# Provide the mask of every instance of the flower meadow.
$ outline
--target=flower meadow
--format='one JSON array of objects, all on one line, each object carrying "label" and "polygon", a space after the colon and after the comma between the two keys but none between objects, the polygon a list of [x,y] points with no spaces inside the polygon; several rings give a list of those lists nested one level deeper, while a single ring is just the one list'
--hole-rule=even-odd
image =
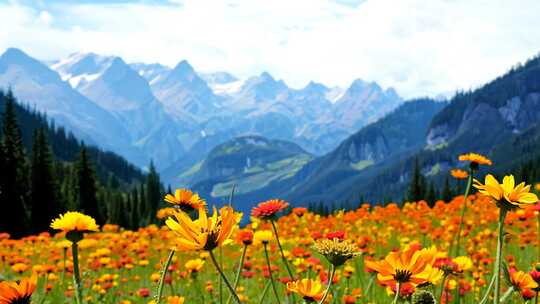
[{"label": "flower meadow", "polygon": [[[490,167],[492,161],[480,155],[471,153],[459,156],[466,168],[453,170],[451,174],[465,185],[465,193],[448,202],[438,201],[432,208],[424,201],[378,206],[364,204],[351,211],[337,211],[327,217],[315,214],[302,207],[291,208],[287,202],[277,199],[259,203],[249,215],[234,211],[234,203],[217,209],[189,190],[180,189],[163,197],[170,207],[159,210],[157,217],[162,220],[163,226],[152,225],[132,232],[110,224],[99,227],[93,218],[78,212],[67,212],[50,221],[57,234],[44,233],[15,240],[5,233],[0,235],[0,303],[172,303],[486,303],[538,303],[540,275],[540,204],[532,186],[516,182],[512,174],[499,179],[489,174],[481,178],[475,176],[480,166]],[[239,227],[240,220],[248,215],[251,221],[245,226]]]}]

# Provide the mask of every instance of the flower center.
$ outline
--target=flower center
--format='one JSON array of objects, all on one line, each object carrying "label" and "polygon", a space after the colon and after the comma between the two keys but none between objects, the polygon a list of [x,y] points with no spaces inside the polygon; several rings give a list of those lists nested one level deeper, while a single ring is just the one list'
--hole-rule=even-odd
[{"label": "flower center", "polygon": [[408,282],[412,274],[409,270],[396,270],[394,277],[395,280],[400,283]]}]

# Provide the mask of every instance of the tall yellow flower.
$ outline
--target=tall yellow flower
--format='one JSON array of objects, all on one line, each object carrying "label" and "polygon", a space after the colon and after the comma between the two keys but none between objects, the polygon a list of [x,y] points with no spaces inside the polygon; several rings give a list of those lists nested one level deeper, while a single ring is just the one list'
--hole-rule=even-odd
[{"label": "tall yellow flower", "polygon": [[198,209],[199,214],[198,219],[193,220],[184,212],[180,210],[174,213],[174,219],[170,218],[166,221],[166,225],[177,235],[177,249],[184,251],[188,251],[203,250],[210,251],[219,246],[231,242],[230,238],[237,224],[238,215],[234,213],[233,207],[227,206],[220,209],[219,216],[215,207],[212,216],[208,217],[204,208]]},{"label": "tall yellow flower", "polygon": [[37,275],[32,275],[29,279],[27,278],[22,279],[19,283],[13,282],[9,282],[5,281],[0,283],[0,304],[30,304],[32,294],[36,288],[37,280]]},{"label": "tall yellow flower", "polygon": [[478,168],[478,165],[492,165],[492,161],[488,158],[480,154],[476,153],[466,153],[468,154],[463,154],[458,157],[459,161],[469,161],[471,165],[471,167],[476,168],[474,169]]},{"label": "tall yellow flower", "polygon": [[485,178],[485,183],[483,184],[477,180],[473,181],[475,182],[474,186],[483,194],[491,197],[498,202],[505,202],[511,205],[507,207],[522,207],[526,204],[534,204],[538,202],[538,198],[536,194],[530,192],[530,185],[527,185],[523,182],[515,186],[515,180],[513,175],[505,176],[501,185],[494,176],[489,173]]},{"label": "tall yellow flower", "polygon": [[323,298],[324,292],[323,287],[320,281],[316,280],[308,279],[301,279],[301,280],[289,282],[287,284],[287,290],[301,295],[304,300],[309,303],[312,302],[319,301]]},{"label": "tall yellow flower", "polygon": [[54,229],[61,230],[67,233],[72,231],[83,232],[98,231],[99,228],[95,220],[91,217],[78,212],[67,212],[64,214],[59,216],[59,218],[53,220],[50,227]]}]

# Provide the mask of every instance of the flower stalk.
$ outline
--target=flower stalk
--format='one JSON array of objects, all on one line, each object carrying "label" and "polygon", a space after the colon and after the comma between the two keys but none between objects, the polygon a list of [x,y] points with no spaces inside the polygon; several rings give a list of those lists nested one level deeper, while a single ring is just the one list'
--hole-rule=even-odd
[{"label": "flower stalk", "polygon": [[277,303],[280,304],[279,293],[278,295],[277,289],[275,283],[273,279],[272,271],[269,257],[267,247],[267,243],[263,243],[266,261],[269,273],[269,277],[274,294],[276,298]]},{"label": "flower stalk", "polygon": [[494,299],[493,303],[498,304],[500,301],[501,274],[502,258],[502,252],[504,233],[504,222],[507,214],[507,210],[503,205],[499,209],[498,235],[497,244],[497,248],[495,268],[494,275],[495,275],[494,292]]},{"label": "flower stalk", "polygon": [[400,293],[401,289],[401,284],[398,280],[396,287],[396,293],[394,298],[392,304],[396,304],[399,298]]},{"label": "flower stalk", "polygon": [[82,299],[81,280],[79,268],[78,249],[78,242],[72,242],[72,247],[73,269],[73,277],[75,289],[75,293],[77,304],[82,304]]},{"label": "flower stalk", "polygon": [[327,287],[323,296],[319,303],[320,304],[324,303],[328,295],[332,285],[334,276],[335,275],[336,267],[335,268],[334,264],[330,264],[331,269],[330,270],[330,275]]},{"label": "flower stalk", "polygon": [[164,282],[167,272],[172,260],[175,253],[175,250],[171,250],[165,263],[161,271],[161,276],[157,287],[155,299],[156,303],[157,304],[159,304],[161,300],[162,296]]},{"label": "flower stalk", "polygon": [[274,220],[272,220],[270,221],[275,235],[276,239],[280,252],[282,260],[286,267],[286,269],[288,273],[291,280],[294,280],[294,277],[290,268],[287,260],[284,254],[280,241],[278,234],[278,233]]},{"label": "flower stalk", "polygon": [[467,183],[464,195],[464,201],[463,206],[461,212],[459,227],[457,233],[456,240],[457,238],[456,245],[456,252],[455,256],[459,256],[460,255],[461,247],[460,245],[461,241],[461,236],[464,225],[464,220],[467,209],[467,206],[468,198],[471,188],[473,181],[473,174],[474,172],[472,166],[469,169],[469,175],[467,181]]},{"label": "flower stalk", "polygon": [[504,303],[509,299],[512,294],[514,290],[514,288],[512,285],[505,293],[501,298],[499,303]]},{"label": "flower stalk", "polygon": [[[241,272],[242,271],[245,259],[245,257],[248,245],[244,245],[244,246],[240,259],[240,263],[237,270],[235,279],[233,285],[235,291],[238,286],[240,280]],[[232,298],[230,295],[227,301],[227,304],[229,304]]]},{"label": "flower stalk", "polygon": [[222,277],[223,281],[229,290],[234,299],[237,304],[241,303],[239,298],[235,290],[230,283],[223,272],[218,263],[211,249],[208,252],[213,263],[221,277]]}]

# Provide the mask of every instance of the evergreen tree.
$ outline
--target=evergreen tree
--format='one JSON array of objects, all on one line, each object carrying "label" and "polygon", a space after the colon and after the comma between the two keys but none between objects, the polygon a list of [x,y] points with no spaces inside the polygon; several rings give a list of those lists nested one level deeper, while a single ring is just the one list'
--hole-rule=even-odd
[{"label": "evergreen tree", "polygon": [[434,206],[438,196],[437,189],[436,191],[435,186],[433,182],[430,182],[429,185],[426,195],[426,200],[429,206],[432,207]]},{"label": "evergreen tree", "polygon": [[2,136],[0,146],[2,155],[0,163],[0,205],[2,210],[0,213],[0,231],[5,232],[9,232],[12,236],[17,237],[23,236],[26,232],[27,224],[27,216],[25,208],[25,203],[28,193],[27,189],[28,179],[27,167],[21,133],[17,123],[17,119],[15,111],[15,99],[10,90],[6,96],[0,96],[0,98],[4,98],[5,108],[2,120]]},{"label": "evergreen tree", "polygon": [[420,200],[425,199],[426,189],[425,183],[425,179],[421,172],[420,164],[418,159],[415,159],[414,168],[411,178],[410,184],[408,190],[407,200],[410,202],[415,202]]},{"label": "evergreen tree", "polygon": [[29,205],[31,213],[32,232],[37,233],[49,230],[50,221],[63,211],[59,203],[59,196],[55,173],[53,169],[53,158],[51,150],[47,140],[47,136],[44,129],[40,128],[35,131],[34,136],[34,143],[32,147],[30,189],[30,194]]},{"label": "evergreen tree", "polygon": [[88,157],[86,147],[83,145],[80,152],[79,158],[76,165],[77,181],[77,199],[79,208],[86,214],[95,218],[98,224],[103,224],[103,219],[100,213],[97,197],[97,191],[98,189],[94,171],[91,162]]},{"label": "evergreen tree", "polygon": [[442,194],[442,199],[446,202],[450,202],[454,196],[450,185],[449,177],[447,176],[446,176],[444,184],[444,186]]},{"label": "evergreen tree", "polygon": [[148,175],[146,181],[146,203],[148,207],[149,214],[145,216],[147,216],[147,223],[155,221],[155,216],[162,198],[161,187],[160,179],[158,175],[152,160],[151,162]]}]

